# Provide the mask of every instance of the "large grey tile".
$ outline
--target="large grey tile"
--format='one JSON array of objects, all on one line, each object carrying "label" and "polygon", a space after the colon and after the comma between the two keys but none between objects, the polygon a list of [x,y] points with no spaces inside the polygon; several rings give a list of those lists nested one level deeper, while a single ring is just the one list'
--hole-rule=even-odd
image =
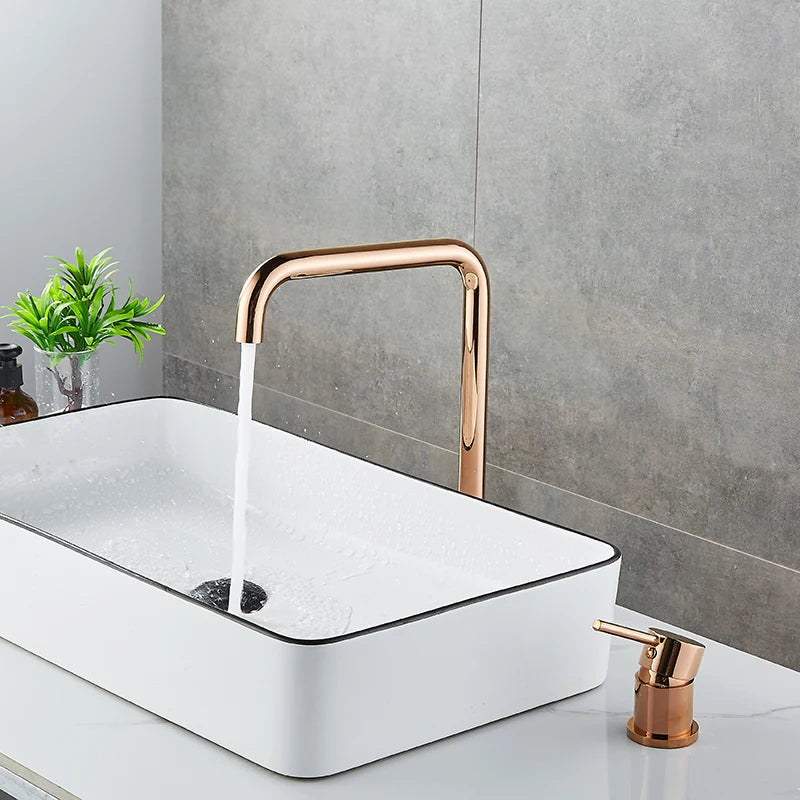
[{"label": "large grey tile", "polygon": [[616,545],[623,554],[618,599],[620,604],[671,623],[795,669],[800,669],[800,639],[798,635],[797,610],[800,606],[800,573],[715,543],[492,466],[487,473],[487,499],[497,503],[597,537]]},{"label": "large grey tile", "polygon": [[770,0],[757,6],[740,0],[724,4],[635,2],[581,4],[544,0],[533,15],[523,0],[499,0],[484,5],[476,245],[492,268],[493,314],[489,452],[491,462],[778,562],[800,569],[800,369],[797,364],[800,234],[797,186],[800,181],[800,49],[800,5]]},{"label": "large grey tile", "polygon": [[164,395],[199,402],[213,407],[235,413],[237,408],[238,396],[238,380],[232,377],[197,364],[165,354],[163,368]]},{"label": "large grey tile", "polygon": [[[227,372],[235,356],[231,328],[237,293],[248,271],[279,251],[364,242],[450,236],[472,240],[476,131],[479,0],[376,2],[369,0],[340,4],[243,0],[191,3],[170,0],[164,4],[164,282],[169,298],[167,352]],[[270,307],[264,353],[258,364],[258,382],[436,442],[447,442],[457,429],[460,310],[458,280],[443,269],[410,274],[329,279],[282,287]]]},{"label": "large grey tile", "polygon": [[[349,292],[348,303],[332,302],[330,309],[322,309],[320,316],[328,313],[333,320],[345,306],[350,318],[337,323],[348,341],[345,345],[341,336],[328,336],[329,323],[314,326],[302,319],[275,319],[286,303],[299,302],[310,281],[285,284],[278,290],[268,310],[264,342],[257,348],[256,373],[258,383],[288,393],[446,447],[457,447],[459,418],[461,333],[460,320],[461,289],[455,271],[447,270],[441,300],[446,301],[450,317],[445,335],[433,346],[418,340],[419,352],[412,358],[385,344],[382,332],[376,332],[378,322],[358,334],[362,319],[380,311],[359,306],[357,293]],[[192,361],[237,375],[240,353],[233,339],[235,300],[225,306],[211,303],[190,290],[172,303],[171,348],[174,355],[190,353]],[[362,281],[373,282],[388,294],[402,279],[399,272],[338,279],[356,288]],[[403,346],[410,352],[411,341]]]},{"label": "large grey tile", "polygon": [[[800,171],[798,5],[769,0],[761,5],[634,2],[600,5],[543,0],[533,14],[522,0],[484,3],[481,117],[476,243],[489,265],[493,288],[489,453],[492,463],[695,533],[698,538],[492,467],[488,477],[489,498],[617,542],[624,552],[621,602],[793,666],[799,664],[790,610],[798,605],[798,574],[707,540],[798,568],[800,557],[795,521],[800,513],[800,370],[795,363],[800,242],[796,188]],[[233,313],[241,281],[255,264],[284,249],[434,235],[471,237],[479,3],[361,2],[335,5],[170,0],[164,4],[164,240],[167,391],[233,409],[239,352],[232,340]],[[419,274],[333,279],[284,286],[274,298],[257,364],[256,413],[273,424],[438,482],[455,483],[455,455],[390,430],[452,448],[458,409],[458,292],[444,270]]]}]

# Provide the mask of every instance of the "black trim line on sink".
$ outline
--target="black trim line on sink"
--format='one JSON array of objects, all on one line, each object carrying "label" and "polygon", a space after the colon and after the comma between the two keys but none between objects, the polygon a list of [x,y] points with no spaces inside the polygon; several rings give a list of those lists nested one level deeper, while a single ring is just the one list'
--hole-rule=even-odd
[{"label": "black trim line on sink", "polygon": [[[227,618],[269,637],[291,644],[308,646],[333,644],[397,627],[498,597],[537,587],[552,582],[605,567],[621,559],[621,552],[616,546],[597,537],[520,511],[514,510],[493,502],[468,496],[454,489],[351,454],[288,431],[282,432],[376,467],[460,496],[467,502],[484,503],[509,513],[518,515],[604,544],[612,548],[613,554],[605,560],[554,575],[480,595],[423,612],[360,630],[320,639],[297,639],[270,630],[256,623],[206,604],[179,591],[113,562],[62,538],[12,517],[0,511],[1,520],[25,529],[131,577],[144,582],[174,596]],[[67,413],[71,415],[103,408],[150,401],[167,400],[201,406],[221,413],[234,414],[205,403],[169,396],[152,396],[100,404]],[[35,419],[14,423],[14,427],[57,419],[60,415],[48,415]],[[258,423],[281,430],[265,423]]]}]

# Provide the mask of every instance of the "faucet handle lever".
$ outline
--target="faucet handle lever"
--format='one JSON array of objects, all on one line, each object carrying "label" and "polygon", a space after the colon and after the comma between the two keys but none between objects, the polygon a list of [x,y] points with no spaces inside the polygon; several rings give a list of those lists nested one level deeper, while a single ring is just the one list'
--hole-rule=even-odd
[{"label": "faucet handle lever", "polygon": [[634,715],[628,720],[627,731],[629,739],[646,746],[661,748],[676,748],[691,744],[697,739],[699,727],[693,717],[693,693],[694,683],[705,648],[703,644],[676,633],[652,627],[645,632],[597,619],[593,624],[593,630],[632,640],[644,645],[638,661],[640,667],[635,676],[634,701]]},{"label": "faucet handle lever", "polygon": [[638,642],[644,645],[639,661],[640,666],[650,671],[652,680],[661,681],[665,680],[672,685],[679,682],[690,682],[696,677],[705,648],[703,644],[676,633],[653,627],[644,632],[596,619],[593,625],[594,630],[618,636]]},{"label": "faucet handle lever", "polygon": [[659,636],[651,632],[644,632],[598,619],[594,621],[592,628],[597,631],[624,638],[652,647],[658,646],[661,640]]}]

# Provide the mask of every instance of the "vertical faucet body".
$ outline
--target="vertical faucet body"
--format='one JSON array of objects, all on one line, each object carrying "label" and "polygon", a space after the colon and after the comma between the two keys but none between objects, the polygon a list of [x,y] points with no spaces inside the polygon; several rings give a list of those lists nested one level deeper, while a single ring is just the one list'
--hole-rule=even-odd
[{"label": "vertical faucet body", "polygon": [[269,299],[278,286],[289,280],[338,275],[449,265],[454,267],[460,272],[463,294],[461,399],[459,470],[458,487],[461,492],[481,498],[484,491],[487,384],[489,325],[489,285],[487,271],[480,257],[471,247],[457,240],[441,239],[369,245],[289,253],[276,256],[259,266],[245,281],[238,302],[235,340],[242,343],[260,343],[263,339],[264,318]]}]

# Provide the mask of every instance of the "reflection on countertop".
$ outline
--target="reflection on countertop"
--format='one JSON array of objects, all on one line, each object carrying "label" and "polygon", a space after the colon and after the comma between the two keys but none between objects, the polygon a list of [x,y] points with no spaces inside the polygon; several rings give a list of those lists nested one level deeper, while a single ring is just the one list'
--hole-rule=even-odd
[{"label": "reflection on countertop", "polygon": [[[683,800],[714,797],[741,798],[800,797],[800,674],[705,639],[707,650],[695,692],[695,717],[701,726],[699,742],[682,750],[652,750],[632,743],[626,738],[625,724],[631,713],[638,646],[623,641],[613,642],[608,680],[601,688],[332,778],[308,781],[283,778],[254,765],[0,640],[0,667],[5,685],[0,724],[0,752],[85,800],[170,800],[186,797],[201,800],[223,797],[341,800],[409,798],[439,800],[479,798],[531,798],[635,800]],[[642,628],[657,622],[617,607],[616,622]]]}]

